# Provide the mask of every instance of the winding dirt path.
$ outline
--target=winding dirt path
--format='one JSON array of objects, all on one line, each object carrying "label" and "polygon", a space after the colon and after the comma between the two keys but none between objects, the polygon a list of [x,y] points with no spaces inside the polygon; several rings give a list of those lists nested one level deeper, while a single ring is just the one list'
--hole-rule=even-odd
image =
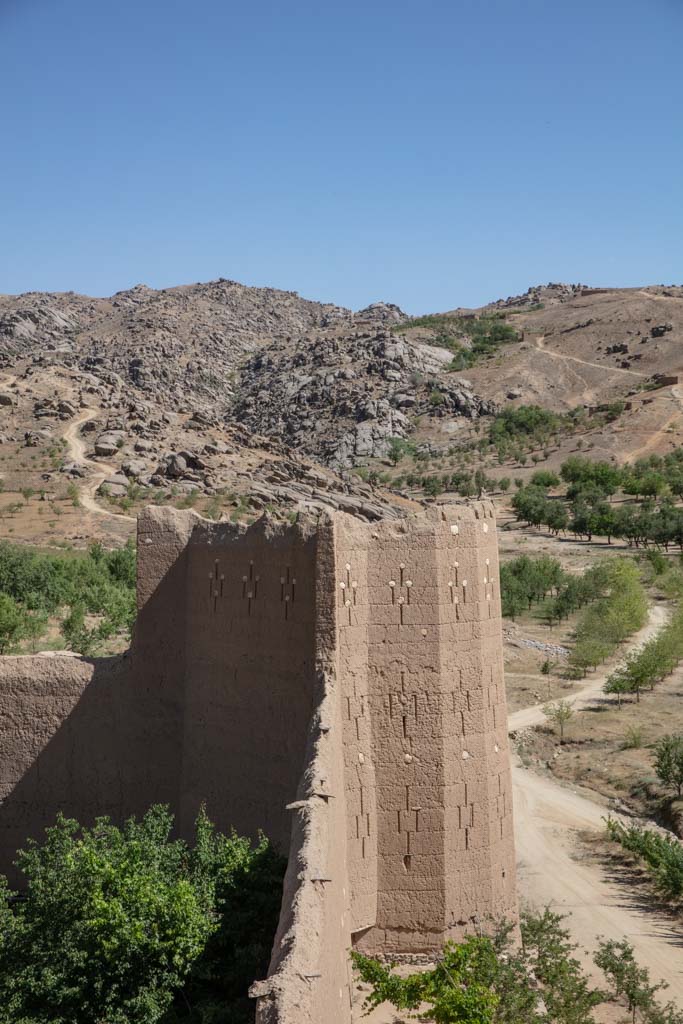
[{"label": "winding dirt path", "polygon": [[[663,993],[664,1002],[670,999],[683,1007],[683,928],[647,906],[638,892],[629,889],[627,881],[616,872],[612,878],[599,864],[581,855],[576,832],[587,830],[601,833],[607,808],[549,777],[539,775],[516,764],[513,768],[513,787],[516,843],[520,893],[523,900],[538,907],[548,905],[561,913],[570,914],[569,926],[574,940],[587,950],[595,950],[597,936],[627,940],[633,945],[639,963],[648,968],[653,979],[666,981],[670,987]],[[509,730],[513,731],[543,722],[542,704],[518,711],[509,716]],[[665,608],[656,605],[651,608],[648,623],[632,640],[627,650],[647,640],[666,620]],[[601,691],[606,673],[597,676],[574,696],[577,708],[582,708]]]},{"label": "winding dirt path", "polygon": [[540,335],[535,340],[535,345],[538,350],[553,358],[565,361],[569,361],[597,369],[605,373],[612,373],[629,375],[642,379],[647,379],[647,374],[631,370],[618,367],[611,367],[584,360],[578,357],[554,351],[545,347],[545,335]]},{"label": "winding dirt path", "polygon": [[98,488],[109,477],[117,473],[116,466],[103,462],[97,462],[86,457],[86,444],[79,432],[81,425],[94,419],[99,415],[98,410],[91,408],[85,408],[69,425],[63,435],[71,459],[88,467],[93,470],[93,474],[82,487],[79,495],[82,506],[95,514],[126,520],[132,522],[136,521],[135,517],[107,509],[98,504],[94,497]]}]

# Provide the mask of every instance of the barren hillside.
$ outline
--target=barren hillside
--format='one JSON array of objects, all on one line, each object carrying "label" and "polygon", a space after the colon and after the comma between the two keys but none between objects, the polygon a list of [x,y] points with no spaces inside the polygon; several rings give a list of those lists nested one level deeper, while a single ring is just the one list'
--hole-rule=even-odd
[{"label": "barren hillside", "polygon": [[[497,410],[532,403],[560,413],[621,401],[619,416],[587,421],[582,430],[596,456],[623,460],[669,447],[681,439],[683,396],[675,381],[683,360],[683,288],[603,289],[574,285],[547,285],[484,307],[411,318],[396,306],[381,302],[357,312],[268,288],[253,288],[222,280],[156,291],[141,285],[108,298],[42,293],[0,297],[0,468],[6,509],[0,531],[34,540],[76,539],[130,532],[135,509],[147,501],[193,504],[212,515],[247,516],[266,506],[294,511],[302,505],[339,507],[371,518],[390,508],[397,514],[426,495],[392,476],[388,455],[397,443],[422,460],[451,458],[478,445]],[[569,438],[542,458],[558,461],[573,441]],[[42,499],[29,498],[20,517],[16,516],[20,491],[32,491]]]}]

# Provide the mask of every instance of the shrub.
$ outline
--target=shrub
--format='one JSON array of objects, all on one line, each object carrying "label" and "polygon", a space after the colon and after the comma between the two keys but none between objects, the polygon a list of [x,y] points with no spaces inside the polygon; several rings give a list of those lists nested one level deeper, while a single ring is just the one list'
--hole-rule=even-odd
[{"label": "shrub", "polygon": [[[0,902],[0,1002],[4,1020],[26,1024],[156,1024],[168,1011],[175,1019],[174,999],[185,1008],[189,1001],[179,993],[185,984],[195,997],[196,1020],[247,1020],[230,1012],[233,995],[246,996],[245,987],[263,968],[263,949],[272,941],[283,868],[264,840],[254,849],[248,839],[217,834],[202,811],[196,822],[193,846],[172,838],[173,817],[165,807],[155,806],[139,822],[132,818],[120,829],[101,817],[92,828],[81,828],[76,821],[60,816],[40,846],[31,840],[16,862],[27,882],[25,897],[16,901],[3,884]],[[215,979],[219,956],[222,979]]]}]

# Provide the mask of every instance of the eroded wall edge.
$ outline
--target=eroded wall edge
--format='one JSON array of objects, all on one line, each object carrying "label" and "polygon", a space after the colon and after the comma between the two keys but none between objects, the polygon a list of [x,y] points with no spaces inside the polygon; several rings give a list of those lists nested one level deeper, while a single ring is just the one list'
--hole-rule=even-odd
[{"label": "eroded wall edge", "polygon": [[309,732],[305,762],[296,801],[289,807],[293,816],[288,865],[283,890],[282,908],[267,980],[253,984],[250,994],[257,999],[256,1024],[274,1024],[285,1021],[300,1024],[319,1024],[323,1021],[347,1024],[351,1021],[351,975],[349,951],[351,945],[342,728],[338,684],[334,528],[331,518],[321,522],[318,537],[316,581],[316,667],[319,690]]}]

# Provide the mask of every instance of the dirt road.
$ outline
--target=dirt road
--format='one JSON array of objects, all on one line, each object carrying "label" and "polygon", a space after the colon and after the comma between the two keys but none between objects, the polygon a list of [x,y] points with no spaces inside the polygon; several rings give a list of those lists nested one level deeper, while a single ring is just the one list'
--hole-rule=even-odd
[{"label": "dirt road", "polygon": [[601,866],[582,858],[576,835],[577,830],[601,831],[604,827],[605,808],[554,781],[516,765],[513,769],[513,787],[519,892],[523,901],[540,908],[548,904],[555,911],[571,915],[568,923],[573,939],[588,950],[595,950],[597,936],[629,941],[633,945],[638,962],[649,969],[654,980],[665,980],[669,986],[664,996],[683,1008],[683,956],[680,948],[683,938],[681,927],[646,906],[637,891],[629,888],[628,879],[616,872],[612,879]]},{"label": "dirt road", "polygon": [[[537,908],[548,905],[558,912],[570,914],[569,926],[574,940],[587,950],[595,950],[597,936],[628,940],[634,947],[638,962],[649,969],[654,980],[666,980],[669,986],[663,996],[683,1008],[683,958],[680,947],[683,942],[683,929],[642,902],[639,893],[629,888],[628,880],[616,870],[612,878],[600,865],[583,856],[576,833],[585,830],[602,832],[607,811],[604,806],[549,777],[542,776],[517,764],[513,768],[515,829],[520,897]],[[509,718],[510,731],[538,724],[544,720],[541,704],[513,713]],[[631,647],[646,640],[666,621],[663,607],[653,606],[646,626],[632,640]],[[603,673],[575,695],[577,709],[584,706],[602,689]]]},{"label": "dirt road", "polygon": [[91,408],[85,408],[69,425],[63,435],[71,459],[92,469],[94,472],[87,482],[83,484],[79,496],[82,506],[93,513],[135,522],[135,517],[115,512],[98,504],[94,497],[100,485],[109,477],[117,472],[117,468],[105,462],[96,462],[86,457],[86,445],[79,432],[81,426],[85,423],[96,418],[98,414],[98,410]]}]

